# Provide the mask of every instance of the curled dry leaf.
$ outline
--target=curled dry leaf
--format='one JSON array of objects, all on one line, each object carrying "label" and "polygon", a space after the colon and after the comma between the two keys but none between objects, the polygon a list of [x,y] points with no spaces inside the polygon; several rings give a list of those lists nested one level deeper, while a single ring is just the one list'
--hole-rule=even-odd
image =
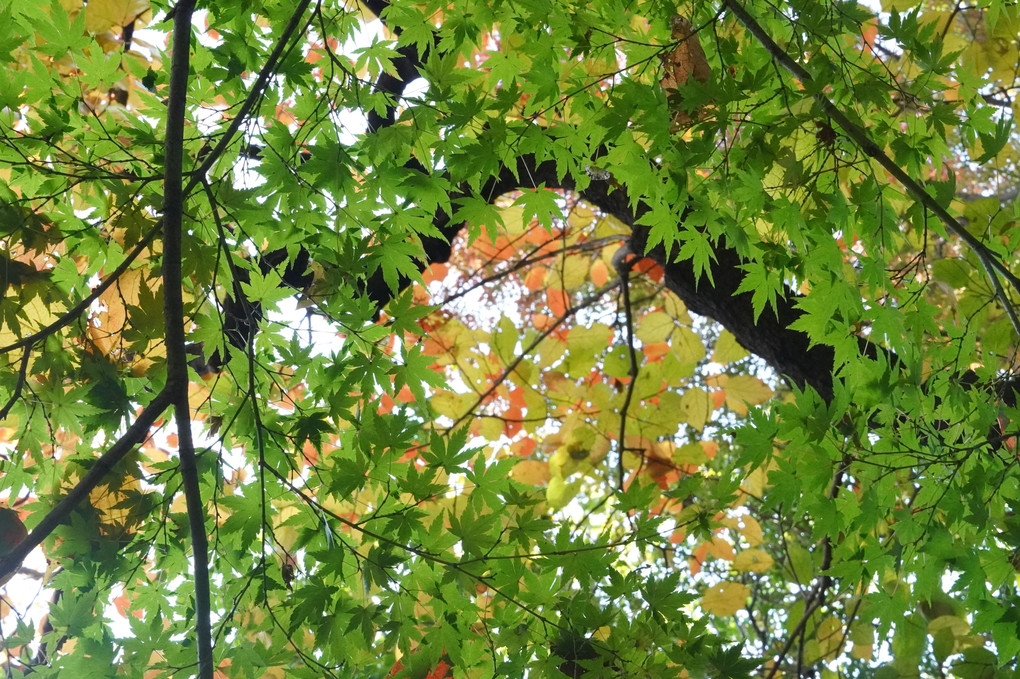
[{"label": "curled dry leaf", "polygon": [[677,89],[688,83],[691,77],[700,82],[705,83],[711,78],[711,68],[697,35],[690,21],[680,15],[674,15],[671,19],[671,36],[675,43],[675,48],[662,58],[664,74],[660,80],[660,85],[670,98],[670,108],[672,112],[671,128],[675,129],[681,126],[689,124],[700,117],[700,111],[689,111],[678,105]]}]

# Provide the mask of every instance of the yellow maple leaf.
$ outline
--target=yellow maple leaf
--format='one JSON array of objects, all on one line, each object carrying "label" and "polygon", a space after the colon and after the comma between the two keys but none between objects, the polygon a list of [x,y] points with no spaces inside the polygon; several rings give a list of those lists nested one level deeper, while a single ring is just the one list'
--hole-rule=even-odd
[{"label": "yellow maple leaf", "polygon": [[135,19],[151,11],[148,0],[90,0],[85,7],[85,26],[87,31],[94,34],[103,32],[116,27],[120,27],[132,23]]},{"label": "yellow maple leaf", "polygon": [[712,361],[722,364],[726,364],[740,360],[749,355],[749,352],[740,345],[733,334],[729,330],[724,330],[716,341]]},{"label": "yellow maple leaf", "polygon": [[664,312],[658,311],[654,311],[647,314],[639,320],[635,336],[644,343],[652,343],[665,341],[676,327],[674,319]]},{"label": "yellow maple leaf", "polygon": [[733,561],[733,568],[740,572],[745,572],[764,573],[772,568],[774,561],[770,555],[762,549],[753,548],[743,550],[737,554]]},{"label": "yellow maple leaf", "polygon": [[703,429],[711,414],[711,394],[699,387],[693,387],[684,392],[680,400],[681,420],[699,430]]},{"label": "yellow maple leaf", "polygon": [[543,460],[529,460],[520,460],[515,464],[510,473],[511,478],[521,483],[528,485],[538,486],[547,484],[550,479],[549,463]]},{"label": "yellow maple leaf", "polygon": [[569,483],[565,482],[561,477],[552,477],[549,482],[546,494],[546,500],[550,509],[555,510],[561,509],[565,506],[577,495],[580,490],[581,484],[580,480]]},{"label": "yellow maple leaf", "polygon": [[738,529],[741,534],[748,543],[752,547],[762,544],[764,539],[761,524],[752,516],[748,515],[740,516],[740,526]]},{"label": "yellow maple leaf", "polygon": [[773,396],[774,392],[759,378],[749,375],[730,376],[726,375],[717,375],[706,380],[707,384],[725,389],[726,395],[726,405],[737,414],[742,416],[747,414],[749,406],[758,405],[766,401]]},{"label": "yellow maple leaf", "polygon": [[706,613],[717,616],[729,616],[734,614],[739,610],[743,608],[751,589],[741,583],[727,581],[708,588],[702,599],[701,607]]}]

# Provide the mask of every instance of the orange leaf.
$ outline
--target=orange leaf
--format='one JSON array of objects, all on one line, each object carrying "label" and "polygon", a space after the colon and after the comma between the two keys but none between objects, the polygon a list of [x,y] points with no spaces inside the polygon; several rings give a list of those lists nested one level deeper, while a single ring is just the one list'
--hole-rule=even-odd
[{"label": "orange leaf", "polygon": [[522,424],[520,421],[523,416],[521,408],[513,406],[506,410],[504,416],[506,419],[504,423],[504,434],[509,437],[513,437],[521,430]]},{"label": "orange leaf", "polygon": [[283,105],[276,105],[276,119],[285,125],[288,125],[296,122],[297,120],[293,113]]},{"label": "orange leaf", "polygon": [[670,352],[670,346],[668,342],[658,342],[647,344],[643,347],[642,351],[648,361],[653,362],[659,360],[666,354]]},{"label": "orange leaf", "polygon": [[143,619],[143,611],[138,610],[130,611],[131,602],[129,601],[126,591],[113,600],[113,602],[118,612],[125,618],[130,614],[139,619]]},{"label": "orange leaf", "polygon": [[605,285],[609,279],[609,273],[607,264],[603,260],[599,259],[592,264],[590,271],[590,276],[591,280],[595,285],[600,287]]},{"label": "orange leaf", "polygon": [[878,32],[878,26],[876,18],[871,18],[862,25],[862,35],[865,47],[868,52],[872,52],[872,48],[876,40]]},{"label": "orange leaf", "polygon": [[545,245],[554,239],[556,235],[555,232],[551,233],[541,226],[535,220],[532,227],[525,234],[524,239],[527,243],[538,246]]},{"label": "orange leaf", "polygon": [[526,407],[525,392],[524,388],[517,387],[509,391],[509,399],[512,406],[522,409]]},{"label": "orange leaf", "polygon": [[550,288],[546,292],[548,306],[555,316],[560,317],[565,315],[568,307],[569,297],[563,290],[558,290]]},{"label": "orange leaf", "polygon": [[690,572],[692,576],[696,575],[700,572],[701,568],[707,557],[707,553],[709,545],[708,543],[703,543],[696,548],[692,554],[692,558],[688,562]]},{"label": "orange leaf", "polygon": [[659,265],[649,258],[644,258],[634,265],[633,269],[641,273],[646,273],[652,281],[658,283],[662,281],[664,277],[664,270]]},{"label": "orange leaf", "polygon": [[313,467],[317,464],[318,458],[318,452],[313,444],[309,441],[305,441],[302,451],[302,455],[306,464]]},{"label": "orange leaf", "polygon": [[511,446],[511,449],[516,456],[524,457],[529,455],[535,451],[537,447],[537,443],[532,437],[527,437],[518,441]]},{"label": "orange leaf", "polygon": [[432,263],[422,274],[422,279],[426,285],[434,281],[440,281],[446,278],[449,271],[449,265],[445,263]]},{"label": "orange leaf", "polygon": [[554,321],[552,317],[547,314],[541,313],[536,313],[532,315],[532,323],[535,329],[539,331],[544,331],[550,327]]},{"label": "orange leaf", "polygon": [[529,290],[536,291],[544,287],[547,272],[544,267],[533,267],[528,273],[525,279],[525,285]]}]

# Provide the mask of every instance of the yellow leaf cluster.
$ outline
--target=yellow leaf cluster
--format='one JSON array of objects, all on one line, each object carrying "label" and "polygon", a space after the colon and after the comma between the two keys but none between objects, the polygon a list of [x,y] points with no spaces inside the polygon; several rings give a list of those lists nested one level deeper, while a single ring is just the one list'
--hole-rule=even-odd
[{"label": "yellow leaf cluster", "polygon": [[729,330],[724,330],[716,341],[712,361],[722,364],[726,364],[738,361],[750,355],[737,341],[734,335]]}]

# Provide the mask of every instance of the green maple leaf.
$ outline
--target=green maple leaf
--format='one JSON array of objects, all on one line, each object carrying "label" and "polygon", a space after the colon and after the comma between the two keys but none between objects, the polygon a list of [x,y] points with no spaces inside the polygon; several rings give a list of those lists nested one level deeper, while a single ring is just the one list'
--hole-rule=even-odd
[{"label": "green maple leaf", "polygon": [[469,196],[457,199],[453,202],[458,206],[453,215],[453,220],[466,222],[468,226],[470,244],[479,234],[482,226],[486,227],[486,232],[490,239],[494,241],[497,233],[497,226],[502,227],[503,223],[501,211],[493,205],[489,201],[477,196]]},{"label": "green maple leaf", "polygon": [[767,304],[772,310],[776,308],[777,298],[785,296],[784,282],[780,272],[768,269],[759,263],[750,263],[743,267],[746,273],[736,293],[752,292],[752,305],[756,323]]},{"label": "green maple leaf", "polygon": [[709,657],[707,668],[708,675],[714,679],[745,679],[752,676],[761,663],[760,660],[744,658],[741,654],[741,645],[736,645],[726,649],[719,649]]},{"label": "green maple leaf", "polygon": [[318,452],[322,453],[322,443],[334,429],[334,425],[330,421],[327,413],[323,411],[304,411],[298,418],[292,429],[292,434],[295,446],[299,451],[304,442],[310,442]]},{"label": "green maple leaf", "polygon": [[523,220],[526,225],[534,217],[542,226],[551,231],[553,223],[553,215],[559,215],[562,211],[560,204],[562,199],[557,193],[541,188],[524,190],[513,204],[523,206]]},{"label": "green maple leaf", "polygon": [[421,275],[417,261],[421,256],[421,250],[419,246],[409,240],[404,241],[390,239],[376,248],[369,258],[369,262],[381,270],[385,282],[391,291],[395,293],[401,289],[401,276],[413,280],[420,280]]}]

